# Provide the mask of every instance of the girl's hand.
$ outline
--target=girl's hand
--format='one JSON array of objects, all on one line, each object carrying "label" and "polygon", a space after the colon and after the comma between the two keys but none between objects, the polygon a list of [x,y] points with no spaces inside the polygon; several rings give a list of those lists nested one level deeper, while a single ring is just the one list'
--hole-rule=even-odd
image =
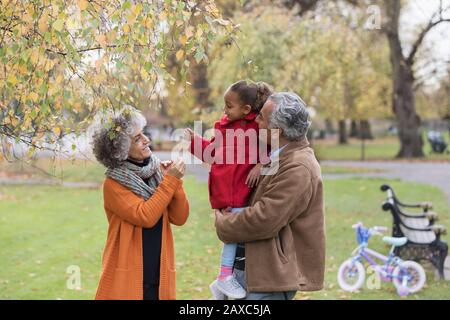
[{"label": "girl's hand", "polygon": [[193,130],[189,128],[186,128],[184,131],[184,136],[185,140],[192,141],[193,137],[194,139],[195,134]]},{"label": "girl's hand", "polygon": [[245,183],[251,188],[255,187],[258,185],[261,173],[261,170],[262,164],[256,164],[254,168],[250,171],[248,175]]},{"label": "girl's hand", "polygon": [[170,175],[180,179],[184,176],[186,167],[186,165],[183,160],[183,159],[179,158],[176,162],[171,164],[168,169],[167,171],[167,175]]}]

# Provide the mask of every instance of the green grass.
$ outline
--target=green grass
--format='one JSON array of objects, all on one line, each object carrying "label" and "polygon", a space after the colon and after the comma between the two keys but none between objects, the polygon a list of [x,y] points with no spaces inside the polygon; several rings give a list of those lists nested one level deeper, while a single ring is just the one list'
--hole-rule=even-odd
[{"label": "green grass", "polygon": [[354,174],[375,173],[380,173],[385,171],[381,169],[364,168],[352,167],[331,166],[327,165],[323,165],[321,166],[322,172],[322,174]]},{"label": "green grass", "polygon": [[24,178],[29,178],[51,180],[61,180],[71,182],[95,182],[99,183],[103,182],[105,169],[102,165],[95,161],[85,160],[68,160],[58,159],[54,160],[49,158],[40,158],[35,160],[8,162],[4,161],[0,162],[0,172],[7,176],[10,175],[14,177],[18,176]]},{"label": "green grass", "polygon": [[[361,160],[361,141],[357,139],[349,139],[349,143],[344,145],[339,145],[335,140],[314,140],[313,146],[317,156],[321,160]],[[393,160],[400,148],[400,144],[397,137],[387,137],[385,138],[377,138],[373,140],[369,140],[365,141],[365,160]],[[431,153],[431,148],[424,134],[424,150],[425,157],[419,160],[422,161],[450,161],[450,154],[439,154]],[[445,135],[446,142],[450,140],[447,132]]]},{"label": "green grass", "polygon": [[[44,186],[0,186],[0,299],[93,299],[101,270],[101,256],[106,236],[107,224],[103,209],[101,191]],[[314,293],[298,293],[295,299],[398,299],[392,284],[383,283],[380,290],[363,289],[360,293],[349,294],[343,292],[337,287],[336,274],[339,264],[347,258],[355,245],[354,235],[350,225],[361,220],[367,225],[391,225],[389,213],[381,211],[380,206],[384,196],[379,190],[381,180],[346,179],[325,181],[325,190],[327,234],[327,257],[325,290]],[[178,292],[178,299],[209,299],[208,286],[217,273],[221,246],[214,229],[214,219],[208,203],[206,184],[198,182],[192,177],[186,177],[185,182],[191,208],[190,218],[184,227],[174,227]],[[406,201],[432,201],[440,215],[442,225],[450,226],[449,208],[445,197],[441,191],[433,187],[395,181],[390,184],[396,189],[398,196]],[[407,299],[450,299],[450,288],[446,281],[434,281],[432,272],[428,272],[427,288]],[[66,287],[68,276],[66,270],[71,264],[81,268],[81,290],[71,290]],[[371,245],[382,252],[389,251],[378,238],[373,238]]]}]

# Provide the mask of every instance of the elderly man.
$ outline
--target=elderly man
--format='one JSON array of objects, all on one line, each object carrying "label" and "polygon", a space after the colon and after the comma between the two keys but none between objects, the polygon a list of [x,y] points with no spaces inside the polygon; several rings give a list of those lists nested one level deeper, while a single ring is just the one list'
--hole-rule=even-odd
[{"label": "elderly man", "polygon": [[257,118],[260,129],[268,129],[268,145],[275,134],[281,147],[271,153],[271,163],[267,166],[275,166],[276,171],[262,177],[251,199],[249,206],[239,214],[231,214],[227,211],[216,210],[216,228],[219,238],[224,242],[245,243],[245,249],[237,252],[234,270],[235,276],[241,285],[248,290],[246,300],[288,300],[293,299],[297,291],[310,291],[321,290],[323,286],[325,259],[325,234],[323,200],[323,189],[320,167],[306,137],[310,123],[306,106],[300,97],[293,93],[275,93],[268,99]]}]

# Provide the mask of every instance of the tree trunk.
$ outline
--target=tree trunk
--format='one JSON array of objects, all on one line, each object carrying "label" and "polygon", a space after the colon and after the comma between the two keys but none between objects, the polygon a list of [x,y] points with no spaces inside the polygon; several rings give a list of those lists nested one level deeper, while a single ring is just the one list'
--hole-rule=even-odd
[{"label": "tree trunk", "polygon": [[447,119],[447,123],[449,136],[450,138],[450,116],[448,116]]},{"label": "tree trunk", "polygon": [[211,91],[207,77],[207,65],[203,62],[198,64],[194,62],[193,66],[192,66],[190,75],[191,75],[192,88],[194,92],[196,104],[196,107],[203,109],[211,106],[211,102],[209,100],[209,96]]},{"label": "tree trunk", "polygon": [[325,118],[325,124],[326,132],[329,134],[333,134],[335,132],[333,124],[334,123],[330,120],[332,119],[327,118],[326,120]]},{"label": "tree trunk", "polygon": [[396,115],[398,126],[398,131],[401,144],[401,148],[397,156],[398,158],[419,157],[423,157],[423,141],[420,132],[421,119],[417,114],[415,110],[415,99],[413,89],[413,82],[412,71],[407,69],[403,66],[396,66],[400,70],[394,74],[394,95],[393,100],[394,112]]},{"label": "tree trunk", "polygon": [[390,49],[390,56],[393,72],[393,110],[396,116],[401,147],[396,158],[420,157],[424,157],[422,137],[419,130],[421,123],[420,117],[416,114],[415,99],[413,88],[414,79],[412,67],[412,62],[408,63],[403,54],[399,34],[399,17],[401,8],[401,4],[400,0],[385,0],[385,4],[388,21],[387,27],[385,31],[388,38]]},{"label": "tree trunk", "polygon": [[358,138],[359,137],[359,133],[357,121],[353,119],[351,120],[350,137],[354,138]]},{"label": "tree trunk", "polygon": [[372,140],[373,138],[373,136],[371,130],[371,126],[369,120],[361,120],[360,123],[360,132],[359,137],[362,139],[368,140]]},{"label": "tree trunk", "polygon": [[339,144],[346,144],[348,143],[348,139],[346,125],[346,120],[339,120]]}]

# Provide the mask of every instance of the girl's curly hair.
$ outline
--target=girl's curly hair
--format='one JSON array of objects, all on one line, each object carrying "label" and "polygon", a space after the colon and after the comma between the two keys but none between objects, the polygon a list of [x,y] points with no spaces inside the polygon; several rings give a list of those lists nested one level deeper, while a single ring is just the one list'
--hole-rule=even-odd
[{"label": "girl's curly hair", "polygon": [[274,92],[271,86],[264,82],[255,82],[244,80],[240,80],[230,86],[229,90],[237,93],[241,101],[245,105],[250,105],[253,112],[258,112],[260,111],[270,95]]}]

